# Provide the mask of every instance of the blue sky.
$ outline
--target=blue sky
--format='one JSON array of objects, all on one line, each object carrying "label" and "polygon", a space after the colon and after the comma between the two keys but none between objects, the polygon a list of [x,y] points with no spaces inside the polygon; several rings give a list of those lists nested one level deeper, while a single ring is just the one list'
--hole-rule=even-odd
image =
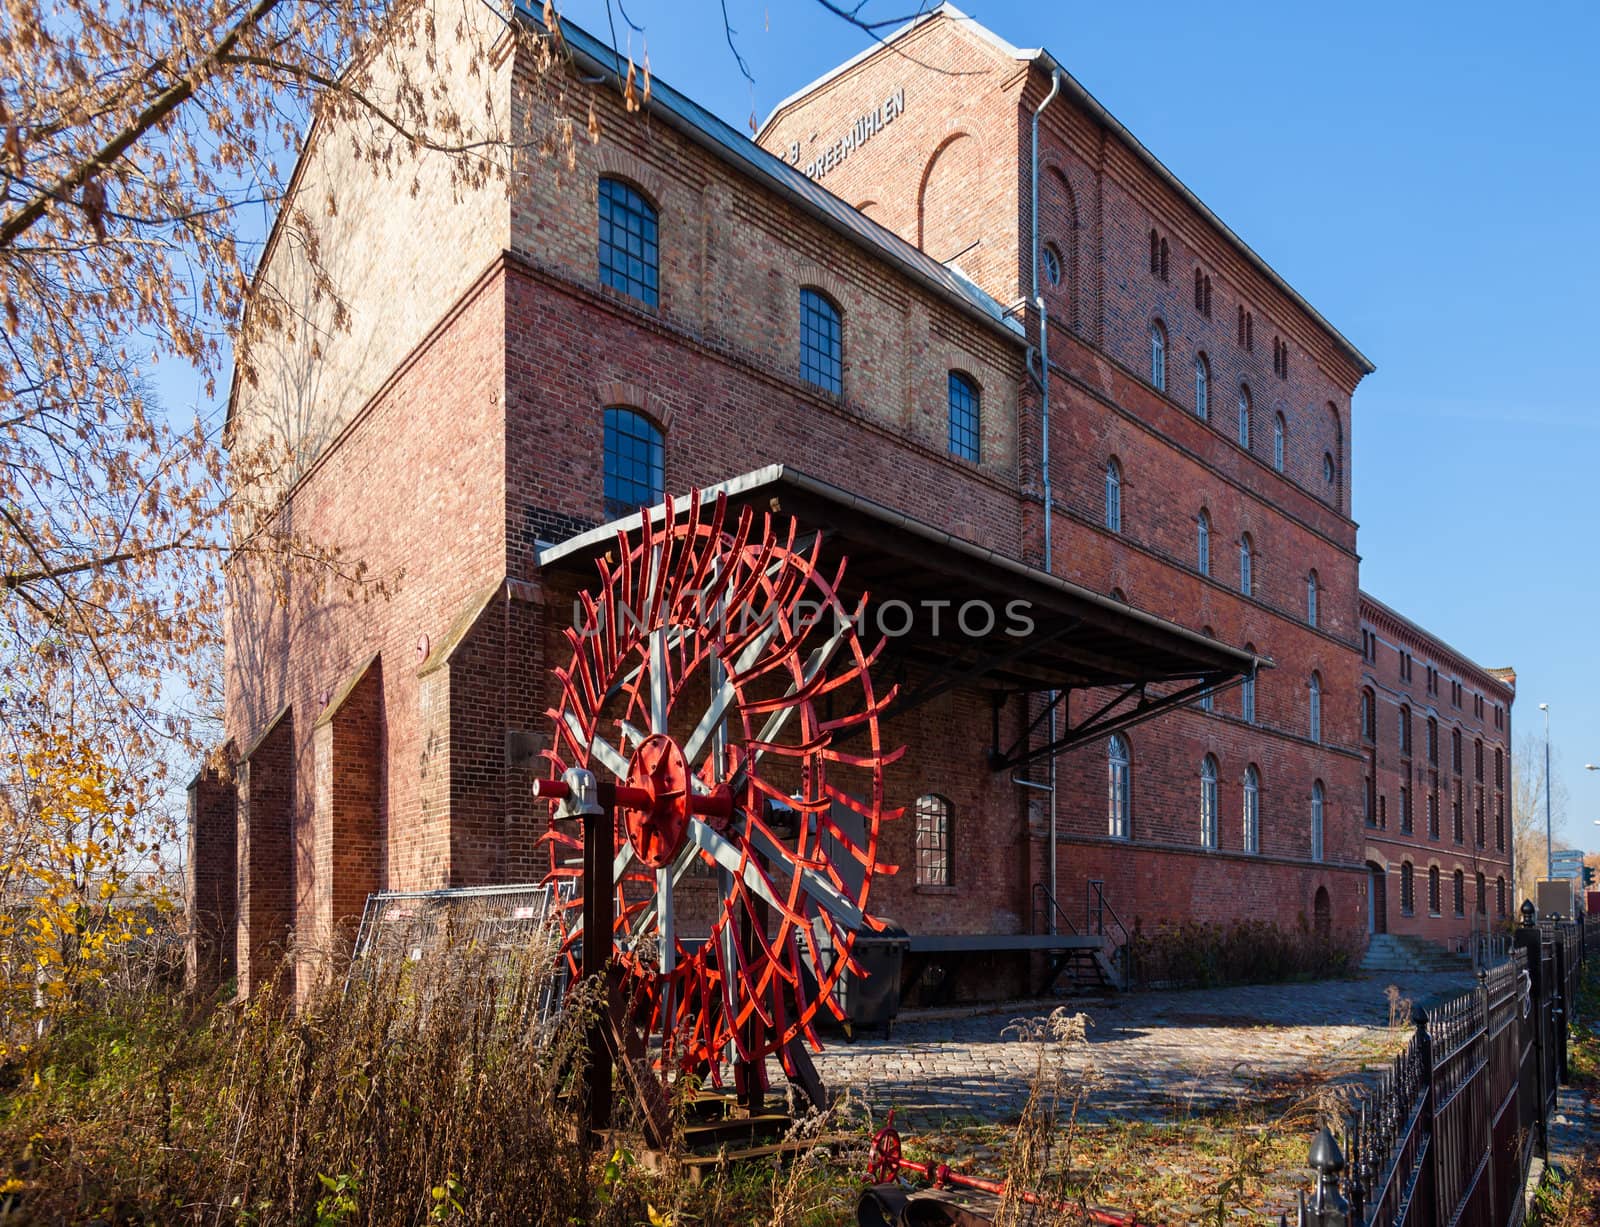
[{"label": "blue sky", "polygon": [[[964,10],[1019,46],[1045,46],[1185,182],[1379,366],[1355,395],[1353,479],[1364,587],[1485,665],[1514,665],[1519,676],[1514,733],[1543,732],[1539,702],[1550,703],[1557,778],[1571,793],[1566,832],[1572,842],[1600,848],[1600,775],[1581,768],[1600,759],[1600,712],[1590,635],[1600,567],[1595,464],[1600,442],[1593,371],[1600,325],[1600,115],[1592,56],[1600,40],[1600,5],[1554,0],[1509,9],[1502,4],[1347,0],[1341,5],[967,2]],[[724,38],[720,8],[709,0],[627,0],[627,14],[646,31],[632,34],[613,0],[618,44],[647,47],[654,72],[744,130],[782,98],[870,43],[812,0],[726,0],[737,45],[756,81],[745,82]],[[560,11],[598,35],[608,33],[605,0],[564,0]],[[869,0],[863,12],[888,18],[915,10],[919,0]]]}]

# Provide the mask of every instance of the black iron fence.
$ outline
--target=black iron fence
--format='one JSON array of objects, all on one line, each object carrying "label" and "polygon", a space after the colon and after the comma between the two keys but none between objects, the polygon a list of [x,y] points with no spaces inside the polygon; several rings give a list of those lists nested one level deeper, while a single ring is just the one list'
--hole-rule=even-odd
[{"label": "black iron fence", "polygon": [[1513,1227],[1524,1220],[1523,1192],[1535,1154],[1548,1157],[1548,1127],[1559,1083],[1567,1079],[1567,1033],[1574,1014],[1582,962],[1597,937],[1580,923],[1534,922],[1530,904],[1504,960],[1479,971],[1477,987],[1428,1011],[1415,1009],[1413,1038],[1342,1123],[1343,1148],[1325,1127],[1313,1142],[1309,1162],[1317,1175],[1308,1200],[1304,1195],[1295,1220],[1302,1227]]}]

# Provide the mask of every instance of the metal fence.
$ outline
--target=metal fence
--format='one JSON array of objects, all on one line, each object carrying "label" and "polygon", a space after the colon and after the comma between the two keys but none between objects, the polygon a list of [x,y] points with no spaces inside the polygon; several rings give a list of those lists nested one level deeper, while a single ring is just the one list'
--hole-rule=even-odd
[{"label": "metal fence", "polygon": [[479,957],[503,955],[508,959],[525,956],[531,947],[548,947],[553,965],[548,979],[540,983],[539,1017],[549,1019],[559,1007],[567,984],[565,961],[555,958],[558,895],[550,884],[501,886],[445,889],[416,892],[379,892],[368,896],[356,940],[345,990],[357,979],[372,979],[399,963],[421,964],[455,950],[472,949]]},{"label": "metal fence", "polygon": [[1534,1155],[1547,1155],[1547,1127],[1554,1110],[1558,1084],[1566,1078],[1567,1033],[1574,1016],[1581,968],[1588,943],[1583,925],[1554,921],[1536,925],[1527,913],[1505,960],[1478,973],[1477,987],[1428,1011],[1414,1010],[1415,1034],[1368,1094],[1363,1095],[1343,1123],[1343,1151],[1327,1128],[1313,1141],[1309,1162],[1317,1176],[1308,1202],[1303,1196],[1296,1218],[1299,1227],[1512,1227],[1524,1220],[1523,1192]]}]

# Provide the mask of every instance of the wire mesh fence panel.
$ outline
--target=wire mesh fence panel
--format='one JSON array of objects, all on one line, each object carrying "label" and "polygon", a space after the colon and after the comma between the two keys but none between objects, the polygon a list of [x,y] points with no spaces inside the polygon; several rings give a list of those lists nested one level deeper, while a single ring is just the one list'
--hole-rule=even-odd
[{"label": "wire mesh fence panel", "polygon": [[407,977],[426,991],[429,968],[451,958],[471,958],[484,975],[484,987],[501,991],[514,976],[524,983],[531,972],[535,994],[533,1003],[540,1022],[548,1022],[559,1009],[568,984],[564,962],[555,956],[561,940],[556,928],[558,888],[550,884],[518,884],[415,892],[379,892],[368,897],[357,937],[345,992],[355,983],[372,983],[385,976]]}]

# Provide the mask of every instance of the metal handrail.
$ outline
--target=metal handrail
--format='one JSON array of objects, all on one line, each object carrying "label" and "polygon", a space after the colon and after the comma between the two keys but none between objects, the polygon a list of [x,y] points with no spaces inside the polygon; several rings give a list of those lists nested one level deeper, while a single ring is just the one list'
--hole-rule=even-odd
[{"label": "metal handrail", "polygon": [[[1065,923],[1068,932],[1074,935],[1079,935],[1079,931],[1068,915],[1043,882],[1034,882],[1033,887],[1032,914],[1035,919],[1035,928],[1037,932],[1037,920],[1040,910],[1040,896],[1048,903],[1049,907],[1053,907],[1061,921]],[[1048,932],[1048,910],[1046,910],[1046,929]]]},{"label": "metal handrail", "polygon": [[1121,939],[1118,945],[1126,945],[1131,939],[1131,933],[1106,898],[1103,879],[1089,879],[1087,883],[1086,902],[1086,927],[1092,927],[1095,936],[1106,936],[1104,918],[1108,914],[1121,933]]}]

